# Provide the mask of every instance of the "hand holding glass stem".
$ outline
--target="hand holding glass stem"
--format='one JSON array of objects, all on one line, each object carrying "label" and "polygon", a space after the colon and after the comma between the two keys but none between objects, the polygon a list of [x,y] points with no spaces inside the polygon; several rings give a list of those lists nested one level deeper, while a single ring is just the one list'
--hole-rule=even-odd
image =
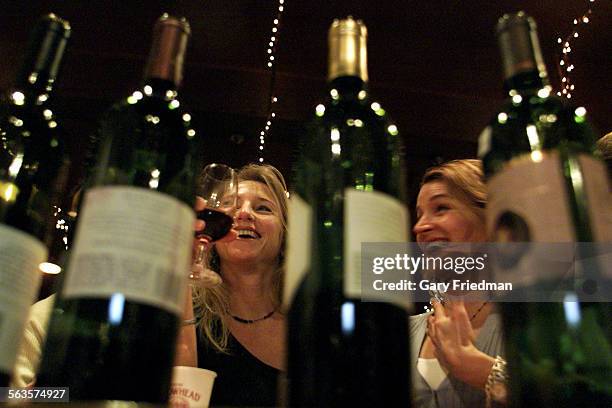
[{"label": "hand holding glass stem", "polygon": [[214,163],[205,167],[198,188],[198,197],[196,197],[195,209],[198,217],[196,224],[194,261],[190,275],[191,283],[201,287],[212,287],[221,283],[222,279],[217,273],[205,267],[205,257],[213,242],[220,240],[226,241],[236,239],[236,232],[232,230],[234,213],[236,208],[237,192],[237,180],[235,171],[229,166]]},{"label": "hand holding glass stem", "polygon": [[[194,254],[192,268],[189,277],[194,283],[201,287],[214,287],[222,282],[222,278],[215,272],[205,267],[205,259],[207,251],[211,248],[213,244],[207,236],[203,234],[206,224],[204,220],[197,218],[195,224],[196,237],[194,244]],[[224,242],[232,241],[237,238],[237,232],[232,228],[225,236],[217,241]],[[206,200],[200,197],[196,197],[196,202],[195,206],[196,212],[203,211],[206,207]]]}]

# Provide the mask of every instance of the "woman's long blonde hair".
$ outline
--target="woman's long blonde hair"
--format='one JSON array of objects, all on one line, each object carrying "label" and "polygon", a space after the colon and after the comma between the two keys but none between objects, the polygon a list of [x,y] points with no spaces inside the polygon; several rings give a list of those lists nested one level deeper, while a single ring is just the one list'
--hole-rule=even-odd
[{"label": "woman's long blonde hair", "polygon": [[[194,312],[198,321],[197,326],[201,336],[220,352],[227,352],[227,347],[229,335],[228,318],[230,317],[229,292],[226,284],[222,283],[218,287],[194,290]],[[273,276],[273,290],[270,296],[275,309],[279,307],[281,302],[284,271],[283,263],[284,257],[285,235],[287,224],[287,187],[283,176],[275,167],[268,165],[248,164],[237,171],[238,182],[253,181],[265,184],[272,193],[272,198],[280,210],[281,232],[281,247],[278,257],[277,267]],[[223,276],[218,255],[214,248],[209,252],[208,267]]]}]

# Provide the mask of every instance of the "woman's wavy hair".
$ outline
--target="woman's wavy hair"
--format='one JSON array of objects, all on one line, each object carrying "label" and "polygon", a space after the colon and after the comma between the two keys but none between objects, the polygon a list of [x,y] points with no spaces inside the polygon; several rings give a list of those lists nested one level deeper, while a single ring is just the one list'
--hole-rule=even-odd
[{"label": "woman's wavy hair", "polygon": [[484,210],[487,202],[487,192],[481,160],[469,159],[462,159],[460,160],[454,160],[429,168],[425,173],[421,182],[421,187],[425,184],[434,181],[445,181],[454,192],[456,192],[459,199],[468,205],[483,222],[485,218]]},{"label": "woman's wavy hair", "polygon": [[[212,347],[222,352],[228,352],[227,348],[229,335],[228,319],[230,318],[229,292],[226,285],[222,284],[212,288],[198,289],[194,290],[194,311],[198,321],[197,326],[203,338],[209,342]],[[281,231],[281,247],[278,257],[277,267],[273,277],[273,290],[270,296],[275,309],[279,308],[281,302],[284,271],[284,252],[287,224],[287,212],[288,204],[286,183],[280,171],[270,165],[249,164],[237,170],[238,182],[251,181],[259,182],[267,186],[272,193],[272,197],[280,211]],[[209,251],[208,262],[208,267],[223,276],[220,266],[219,254],[213,249]]]}]

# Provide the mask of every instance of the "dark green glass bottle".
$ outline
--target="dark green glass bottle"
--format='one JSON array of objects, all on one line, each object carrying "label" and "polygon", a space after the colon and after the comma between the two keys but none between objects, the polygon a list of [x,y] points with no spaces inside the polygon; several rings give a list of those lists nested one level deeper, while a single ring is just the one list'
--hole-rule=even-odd
[{"label": "dark green glass bottle", "polygon": [[[361,406],[410,406],[409,350],[407,313],[404,308],[384,301],[366,302],[361,300],[360,255],[362,242],[407,241],[409,224],[404,198],[402,144],[396,127],[389,122],[386,113],[380,104],[370,99],[367,88],[366,45],[366,26],[350,17],[333,23],[329,32],[329,85],[327,102],[316,107],[316,116],[301,150],[295,169],[295,191],[291,197],[290,220],[304,220],[304,230],[296,222],[289,225],[287,274],[304,273],[286,280],[301,282],[294,294],[286,295],[292,300],[289,315],[288,354],[288,406],[318,407]],[[295,268],[296,258],[300,255],[307,262]]]},{"label": "dark green glass bottle", "polygon": [[181,84],[184,59],[190,28],[186,20],[164,15],[155,23],[152,46],[142,86],[112,108],[99,126],[100,146],[94,174],[85,191],[75,237],[62,289],[52,315],[38,379],[39,385],[70,387],[70,400],[123,400],[167,403],[177,333],[190,262],[195,214],[192,209],[198,165],[195,160],[195,131],[190,128],[190,115],[183,110],[176,91]]},{"label": "dark green glass bottle", "polygon": [[[612,241],[610,191],[605,166],[595,155],[595,136],[586,118],[586,109],[573,106],[552,95],[538,43],[535,21],[523,13],[502,16],[496,28],[504,65],[507,100],[500,111],[481,135],[479,153],[483,161],[489,190],[487,223],[493,242],[533,242],[539,245],[567,243],[568,253],[575,249],[572,244]],[[579,279],[566,280],[562,275],[538,277],[538,271],[526,271],[535,278],[529,283],[530,293],[548,293],[547,298],[537,297],[523,303],[501,303],[507,347],[511,406],[566,407],[608,407],[612,405],[612,351],[610,339],[610,306],[605,300],[606,292],[600,264],[592,263],[590,273],[601,290],[600,302],[584,302],[592,299],[596,288]],[[588,258],[589,244],[576,244],[576,259]],[[553,293],[534,290],[557,287],[562,298],[554,300]],[[525,271],[517,272],[522,277],[517,281],[524,282]],[[528,251],[523,258],[532,256]]]},{"label": "dark green glass bottle", "polygon": [[51,101],[55,82],[71,30],[68,22],[50,13],[39,21],[32,34],[24,63],[14,85],[0,105],[0,386],[6,386],[15,361],[16,353],[30,306],[35,299],[40,282],[39,264],[46,260],[48,249],[56,235],[53,220],[53,206],[58,204],[66,186],[69,163],[64,147],[64,142],[58,121],[52,109]]}]

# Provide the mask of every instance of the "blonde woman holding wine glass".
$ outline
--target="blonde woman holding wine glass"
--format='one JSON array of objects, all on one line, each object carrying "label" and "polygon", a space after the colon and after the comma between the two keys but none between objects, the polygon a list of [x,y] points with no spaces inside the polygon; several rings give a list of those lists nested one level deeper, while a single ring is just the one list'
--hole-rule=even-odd
[{"label": "blonde woman holding wine glass", "polygon": [[287,191],[284,177],[273,166],[252,164],[237,170],[238,185],[237,204],[233,216],[235,239],[224,239],[215,243],[208,252],[207,268],[219,274],[221,283],[215,286],[194,289],[193,309],[188,305],[184,317],[186,321],[195,323],[183,327],[181,339],[189,346],[183,347],[183,361],[217,372],[210,405],[235,406],[277,406],[277,377],[285,368],[285,316],[279,311],[283,273],[282,262],[287,219]]},{"label": "blonde woman holding wine glass", "polygon": [[195,237],[196,241],[194,253],[194,259],[190,276],[191,283],[197,287],[212,287],[221,283],[221,277],[206,267],[205,262],[207,251],[215,241],[222,239],[226,241],[231,237],[235,238],[235,234],[231,234],[233,223],[233,214],[236,208],[238,188],[237,176],[234,169],[224,164],[213,163],[206,166],[199,177],[195,208],[197,217]]}]

